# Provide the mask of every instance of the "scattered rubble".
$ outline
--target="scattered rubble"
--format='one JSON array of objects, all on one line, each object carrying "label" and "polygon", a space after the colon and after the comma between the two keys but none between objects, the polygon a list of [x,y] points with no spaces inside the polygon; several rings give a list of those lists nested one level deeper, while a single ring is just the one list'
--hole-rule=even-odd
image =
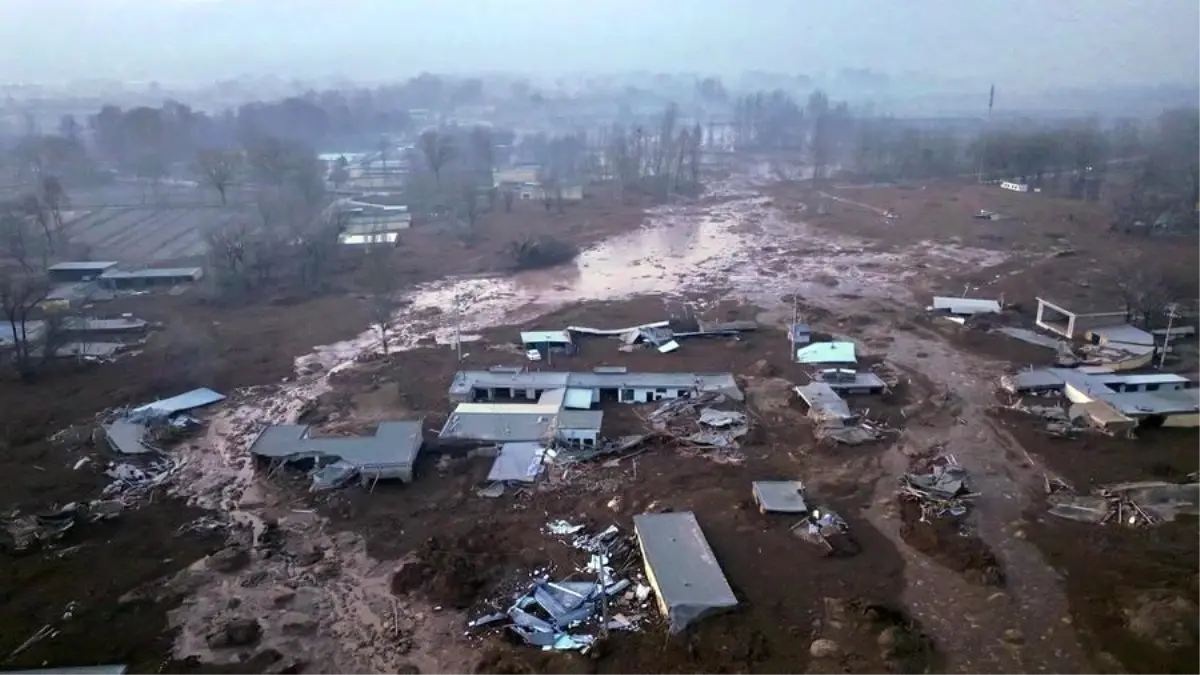
[{"label": "scattered rubble", "polygon": [[1115,484],[1098,487],[1089,495],[1077,495],[1071,486],[1060,479],[1047,477],[1045,478],[1049,514],[1068,519],[1104,525],[1112,521],[1130,527],[1148,527],[1175,520],[1178,515],[1200,516],[1200,482],[1174,483],[1155,481]]},{"label": "scattered rubble", "polygon": [[732,450],[738,448],[738,439],[747,434],[750,429],[746,412],[717,409],[709,406],[725,404],[728,400],[723,394],[707,393],[693,398],[680,398],[668,400],[649,415],[648,422],[655,431],[685,443],[700,447],[724,450]]}]

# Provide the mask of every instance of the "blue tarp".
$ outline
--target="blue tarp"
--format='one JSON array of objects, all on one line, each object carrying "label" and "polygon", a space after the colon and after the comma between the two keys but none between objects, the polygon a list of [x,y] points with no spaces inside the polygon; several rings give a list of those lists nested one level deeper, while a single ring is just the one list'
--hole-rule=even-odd
[{"label": "blue tarp", "polygon": [[156,412],[164,415],[168,415],[213,404],[225,399],[224,395],[207,388],[201,388],[135,408],[132,413]]}]

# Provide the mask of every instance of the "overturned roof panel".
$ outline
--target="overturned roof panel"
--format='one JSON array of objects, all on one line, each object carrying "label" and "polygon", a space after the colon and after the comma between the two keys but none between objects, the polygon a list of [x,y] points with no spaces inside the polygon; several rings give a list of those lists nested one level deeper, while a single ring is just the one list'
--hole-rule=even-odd
[{"label": "overturned roof panel", "polygon": [[502,481],[533,482],[541,472],[545,449],[540,443],[532,442],[516,442],[502,444],[489,472],[487,480],[492,481]]},{"label": "overturned roof panel", "polygon": [[152,449],[144,445],[142,441],[146,430],[143,425],[126,420],[118,420],[104,427],[108,444],[116,451],[123,454],[141,454],[152,452]]},{"label": "overturned roof panel", "polygon": [[322,456],[339,458],[358,467],[363,474],[412,481],[412,468],[422,443],[422,421],[390,421],[380,423],[374,436],[321,437],[313,438],[308,436],[309,427],[302,425],[283,425],[266,427],[249,449],[253,455],[288,460]]},{"label": "overturned roof panel", "polygon": [[669,631],[676,634],[692,623],[708,615],[736,607],[738,603],[693,513],[689,512],[642,514],[634,517],[634,528],[641,549],[647,577],[655,591],[660,609],[667,618]]},{"label": "overturned roof panel", "polygon": [[971,315],[981,313],[997,313],[1001,311],[1001,304],[995,300],[956,297],[936,296],[933,300],[933,310],[948,310],[951,314],[964,315]]},{"label": "overturned roof panel", "polygon": [[200,388],[135,408],[133,412],[138,413],[152,410],[166,415],[202,407],[213,404],[225,399],[224,395],[207,388]]},{"label": "overturned roof panel", "polygon": [[808,345],[797,350],[796,355],[797,361],[801,363],[856,363],[855,346],[853,342],[827,342]]},{"label": "overturned roof panel", "polygon": [[797,393],[810,408],[809,415],[815,419],[848,419],[853,417],[848,405],[828,384],[821,382],[812,382],[806,385],[794,387]]}]

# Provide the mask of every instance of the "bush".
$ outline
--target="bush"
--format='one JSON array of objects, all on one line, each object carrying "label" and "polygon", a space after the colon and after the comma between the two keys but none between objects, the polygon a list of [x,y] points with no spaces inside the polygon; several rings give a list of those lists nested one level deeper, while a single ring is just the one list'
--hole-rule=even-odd
[{"label": "bush", "polygon": [[573,244],[551,237],[538,237],[511,242],[508,248],[515,270],[520,270],[550,267],[567,262],[575,258],[579,253],[578,247]]}]

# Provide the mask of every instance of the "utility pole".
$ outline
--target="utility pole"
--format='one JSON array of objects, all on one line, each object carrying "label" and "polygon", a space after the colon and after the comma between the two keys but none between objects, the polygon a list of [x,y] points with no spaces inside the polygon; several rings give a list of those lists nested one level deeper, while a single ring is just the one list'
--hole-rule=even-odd
[{"label": "utility pole", "polygon": [[1167,311],[1168,321],[1164,342],[1157,369],[1161,370],[1164,366],[1171,338],[1171,333],[1174,319],[1177,317],[1177,304],[1171,303],[1166,306]]},{"label": "utility pole", "polygon": [[457,292],[454,296],[454,342],[457,356],[457,360],[462,361],[461,333],[461,312],[460,308],[461,296]]},{"label": "utility pole", "polygon": [[988,136],[994,103],[995,95],[995,87],[994,84],[990,87],[988,110],[983,132],[981,139],[981,150],[977,168],[977,183],[982,184],[984,162],[988,149]]}]

